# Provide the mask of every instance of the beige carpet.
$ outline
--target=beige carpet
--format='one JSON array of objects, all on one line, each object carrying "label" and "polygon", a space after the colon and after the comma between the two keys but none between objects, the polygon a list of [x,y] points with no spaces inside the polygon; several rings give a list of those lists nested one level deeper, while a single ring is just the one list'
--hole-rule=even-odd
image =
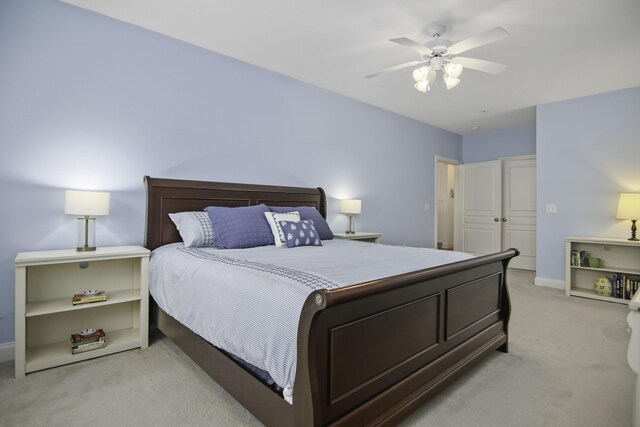
[{"label": "beige carpet", "polygon": [[[510,354],[495,353],[409,417],[402,425],[443,427],[450,426],[630,426],[635,378],[626,361],[628,334],[626,330],[626,306],[563,296],[563,292],[532,286],[533,274],[512,270],[509,275],[513,310],[510,335]],[[232,426],[259,425],[256,419],[231,398],[165,337],[153,339],[149,349],[130,351],[31,374],[20,380],[13,379],[13,362],[0,364],[0,426]]]}]

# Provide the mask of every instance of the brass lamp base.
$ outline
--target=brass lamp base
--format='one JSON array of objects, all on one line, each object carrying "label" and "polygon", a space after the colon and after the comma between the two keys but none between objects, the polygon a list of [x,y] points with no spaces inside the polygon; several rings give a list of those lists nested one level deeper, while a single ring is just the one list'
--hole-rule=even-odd
[{"label": "brass lamp base", "polygon": [[88,252],[96,250],[95,241],[95,219],[89,216],[86,216],[78,218],[78,237],[77,248],[76,248],[78,252]]}]

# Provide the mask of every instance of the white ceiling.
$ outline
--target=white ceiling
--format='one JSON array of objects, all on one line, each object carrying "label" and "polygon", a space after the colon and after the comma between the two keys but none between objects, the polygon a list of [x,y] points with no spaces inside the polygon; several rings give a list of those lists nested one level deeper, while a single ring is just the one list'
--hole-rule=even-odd
[{"label": "white ceiling", "polygon": [[[363,0],[61,0],[66,2],[268,69],[357,100],[463,135],[486,132],[535,124],[535,105],[640,85],[640,0],[407,0],[399,1]],[[498,62],[509,66],[502,74],[495,76],[466,69],[457,88],[447,91],[443,83],[427,94],[414,90],[410,68],[368,79],[363,76],[390,66],[418,59],[418,55],[409,49],[390,42],[390,38],[407,37],[423,43],[431,38],[426,29],[432,22],[448,26],[444,38],[457,42],[499,25],[511,33],[511,37],[464,53],[465,56]]]}]

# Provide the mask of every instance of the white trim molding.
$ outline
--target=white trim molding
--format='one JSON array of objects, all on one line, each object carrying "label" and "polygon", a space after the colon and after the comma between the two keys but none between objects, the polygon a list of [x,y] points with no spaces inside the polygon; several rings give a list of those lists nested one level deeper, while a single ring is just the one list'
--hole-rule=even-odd
[{"label": "white trim molding", "polygon": [[547,287],[556,289],[565,290],[565,281],[563,280],[553,279],[540,277],[536,276],[534,282],[536,286]]},{"label": "white trim molding", "polygon": [[5,343],[0,343],[0,363],[9,361],[14,360],[15,354],[15,343],[13,342],[9,342]]}]

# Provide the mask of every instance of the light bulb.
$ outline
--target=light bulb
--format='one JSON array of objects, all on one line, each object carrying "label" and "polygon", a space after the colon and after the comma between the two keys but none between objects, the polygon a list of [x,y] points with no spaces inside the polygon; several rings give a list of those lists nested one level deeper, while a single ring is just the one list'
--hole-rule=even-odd
[{"label": "light bulb", "polygon": [[419,82],[427,80],[430,69],[428,66],[424,66],[414,70],[412,75],[415,81]]},{"label": "light bulb", "polygon": [[463,66],[460,64],[449,62],[444,67],[445,72],[452,78],[457,79],[460,75],[463,70]]},{"label": "light bulb", "polygon": [[460,81],[461,80],[457,78],[453,78],[447,75],[444,75],[443,77],[446,84],[448,90],[456,86]]},{"label": "light bulb", "polygon": [[423,80],[416,83],[415,83],[414,87],[418,90],[425,93],[429,90],[430,90],[428,83],[430,83],[426,80]]}]

